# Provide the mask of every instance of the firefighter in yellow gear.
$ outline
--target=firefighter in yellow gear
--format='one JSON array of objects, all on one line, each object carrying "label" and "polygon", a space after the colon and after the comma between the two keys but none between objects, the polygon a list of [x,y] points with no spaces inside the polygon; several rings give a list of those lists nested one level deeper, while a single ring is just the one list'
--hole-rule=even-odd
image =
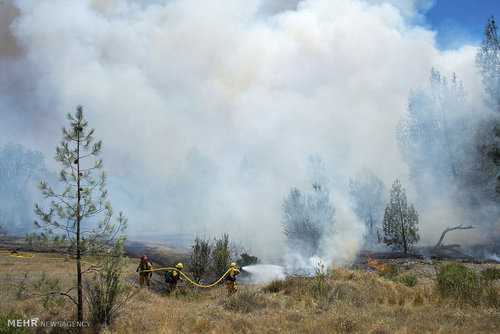
[{"label": "firefighter in yellow gear", "polygon": [[230,270],[226,277],[226,281],[228,292],[231,294],[237,291],[238,290],[238,286],[236,282],[236,276],[240,274],[240,270],[237,268],[235,263],[231,263],[230,268]]},{"label": "firefighter in yellow gear", "polygon": [[139,265],[136,271],[137,272],[139,273],[140,282],[140,286],[143,287],[145,281],[148,288],[148,289],[152,289],[151,288],[152,264],[148,261],[148,258],[144,254],[141,258]]},{"label": "firefighter in yellow gear", "polygon": [[179,263],[175,266],[176,270],[172,270],[170,277],[167,277],[168,287],[166,293],[168,295],[176,291],[178,281],[182,281],[182,275],[179,273],[181,272],[183,268],[183,263]]}]

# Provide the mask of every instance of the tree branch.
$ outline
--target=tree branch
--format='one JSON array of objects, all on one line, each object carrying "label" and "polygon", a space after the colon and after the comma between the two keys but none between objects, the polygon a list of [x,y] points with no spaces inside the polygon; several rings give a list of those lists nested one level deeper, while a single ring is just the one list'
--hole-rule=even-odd
[{"label": "tree branch", "polygon": [[442,243],[445,236],[449,231],[456,230],[463,230],[476,228],[471,225],[466,227],[462,227],[463,224],[461,224],[455,227],[447,227],[442,233],[438,241],[434,247],[435,248],[442,248],[444,247]]}]

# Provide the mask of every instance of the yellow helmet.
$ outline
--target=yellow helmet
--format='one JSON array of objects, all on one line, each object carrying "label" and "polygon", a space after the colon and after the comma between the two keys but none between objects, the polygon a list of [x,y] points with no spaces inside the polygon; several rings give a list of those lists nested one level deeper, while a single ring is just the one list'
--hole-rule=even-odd
[{"label": "yellow helmet", "polygon": [[178,263],[176,266],[176,268],[181,269],[183,269],[183,264],[182,263]]},{"label": "yellow helmet", "polygon": [[233,268],[237,267],[236,266],[236,263],[231,263],[230,267],[231,266]]}]

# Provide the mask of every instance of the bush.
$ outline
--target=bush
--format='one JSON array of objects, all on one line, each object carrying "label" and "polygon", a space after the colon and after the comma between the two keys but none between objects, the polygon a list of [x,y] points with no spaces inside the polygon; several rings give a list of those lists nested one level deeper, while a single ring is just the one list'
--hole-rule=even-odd
[{"label": "bush", "polygon": [[134,290],[132,290],[120,280],[121,277],[119,273],[125,265],[127,260],[123,256],[123,239],[120,239],[113,248],[108,249],[103,257],[104,261],[100,266],[100,271],[95,274],[93,278],[85,281],[85,287],[86,297],[92,321],[96,327],[110,325],[111,321],[116,317],[120,310],[124,305],[134,295]]},{"label": "bush", "polygon": [[396,267],[390,264],[389,264],[385,266],[383,270],[381,270],[380,275],[380,276],[385,278],[388,279],[394,279],[398,274]]},{"label": "bush", "polygon": [[326,297],[331,289],[327,281],[327,277],[325,267],[323,264],[319,264],[317,268],[315,268],[315,276],[311,278],[310,285],[310,290],[313,296],[317,298]]},{"label": "bush", "polygon": [[229,243],[229,234],[224,233],[220,239],[215,239],[214,244],[212,250],[212,256],[213,270],[218,277],[222,276],[228,269],[230,265],[231,251]]},{"label": "bush", "polygon": [[487,268],[482,271],[480,275],[482,281],[486,282],[490,282],[496,279],[500,279],[500,269],[494,268]]},{"label": "bush", "polygon": [[417,284],[418,280],[417,276],[414,274],[408,273],[404,273],[399,277],[399,281],[409,287],[413,287]]},{"label": "bush", "polygon": [[458,299],[461,301],[470,302],[477,302],[480,294],[481,293],[478,276],[471,270],[462,265],[456,264],[450,264],[442,266],[436,278],[438,289],[442,296],[447,296]]},{"label": "bush", "polygon": [[500,294],[497,287],[493,286],[494,285],[490,285],[486,287],[485,292],[485,297],[484,299],[487,305],[491,307],[500,308]]},{"label": "bush", "polygon": [[22,334],[29,333],[27,329],[22,327],[8,327],[8,320],[11,320],[24,319],[24,317],[20,315],[15,313],[14,310],[10,309],[9,313],[0,315],[0,333],[11,334]]},{"label": "bush", "polygon": [[241,267],[258,264],[259,262],[259,258],[254,256],[252,256],[246,253],[242,253],[240,256],[240,259],[237,260],[237,264],[240,268]]},{"label": "bush", "polygon": [[280,279],[274,279],[266,285],[263,288],[264,291],[269,292],[276,293],[282,290],[284,290],[283,289],[285,285],[285,281]]},{"label": "bush", "polygon": [[202,239],[196,236],[195,243],[192,247],[190,254],[191,263],[190,264],[190,271],[192,275],[195,282],[199,284],[204,277],[209,268],[210,262],[210,255],[212,251],[212,247],[208,240]]}]

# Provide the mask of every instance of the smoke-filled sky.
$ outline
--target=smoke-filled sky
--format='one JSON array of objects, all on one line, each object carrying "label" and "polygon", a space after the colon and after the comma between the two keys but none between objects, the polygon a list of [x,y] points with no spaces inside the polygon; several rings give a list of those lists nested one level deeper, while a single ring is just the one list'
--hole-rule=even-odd
[{"label": "smoke-filled sky", "polygon": [[[454,42],[446,43],[446,26],[432,9],[437,7],[434,1],[418,0],[383,1],[357,0],[246,0],[181,0],[150,1],[128,0],[4,0],[0,4],[0,146],[12,141],[43,152],[48,169],[58,170],[53,158],[62,126],[68,124],[64,115],[81,103],[97,137],[103,139],[105,169],[109,176],[110,198],[116,211],[122,210],[129,219],[129,236],[198,230],[200,235],[213,236],[225,232],[259,254],[280,249],[284,238],[281,225],[282,204],[292,185],[309,192],[308,156],[317,152],[324,157],[339,232],[338,253],[346,253],[360,243],[362,224],[351,211],[347,194],[349,178],[363,166],[369,167],[390,187],[395,178],[401,178],[411,194],[407,166],[402,162],[395,136],[396,123],[406,111],[410,89],[427,84],[432,66],[449,78],[454,71],[463,82],[469,102],[482,109],[484,94],[474,60],[482,36],[467,34],[448,37]],[[498,12],[498,5],[485,1],[474,6],[488,5]],[[481,32],[487,22],[489,13],[479,20]],[[464,23],[458,15],[450,19]],[[421,230],[425,230],[426,222],[421,221]],[[444,19],[448,12],[440,9]],[[475,31],[465,24],[464,30]]]}]

